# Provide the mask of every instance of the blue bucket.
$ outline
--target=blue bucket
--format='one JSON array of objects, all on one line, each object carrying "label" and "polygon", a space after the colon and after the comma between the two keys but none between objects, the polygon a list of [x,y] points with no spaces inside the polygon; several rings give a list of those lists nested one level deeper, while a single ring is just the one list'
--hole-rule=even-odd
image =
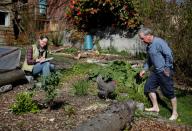
[{"label": "blue bucket", "polygon": [[86,35],[84,39],[84,49],[85,49],[89,50],[93,48],[93,44],[91,35]]}]

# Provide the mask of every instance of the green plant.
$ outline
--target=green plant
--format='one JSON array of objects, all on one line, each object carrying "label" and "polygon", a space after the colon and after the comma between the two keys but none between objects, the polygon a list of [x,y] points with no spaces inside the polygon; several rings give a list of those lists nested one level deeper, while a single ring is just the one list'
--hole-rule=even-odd
[{"label": "green plant", "polygon": [[117,93],[118,94],[116,98],[116,100],[118,100],[120,102],[126,101],[130,99],[129,95],[128,94],[128,93],[121,94]]},{"label": "green plant", "polygon": [[82,45],[84,41],[84,37],[87,33],[82,30],[81,31],[77,29],[75,28],[77,27],[73,27],[70,32],[71,34],[69,38],[72,43],[75,43],[80,42]]},{"label": "green plant", "polygon": [[43,85],[42,87],[46,94],[46,98],[47,102],[49,102],[53,101],[53,100],[56,96],[57,95],[56,91],[56,87],[59,85],[60,79],[60,75],[62,75],[58,72],[53,72],[55,73],[52,73],[48,76],[47,77],[43,77],[42,80]]},{"label": "green plant", "polygon": [[94,44],[96,47],[96,49],[100,52],[102,49],[99,43],[100,39],[101,38],[96,37],[95,41],[94,39]]},{"label": "green plant", "polygon": [[[146,78],[140,79],[138,81],[138,77],[136,77],[138,73],[141,70],[138,68],[132,68],[130,64],[124,61],[115,61],[113,62],[108,64],[108,66],[94,69],[90,70],[89,74],[89,78],[93,80],[95,80],[98,75],[101,75],[103,78],[103,80],[108,81],[115,80],[117,84],[117,89],[116,87],[115,91],[117,95],[117,99],[121,101],[129,99],[132,99],[137,100],[141,102],[147,103],[147,99],[144,94],[144,85]],[[122,97],[122,94],[126,94],[128,95],[123,95]]]},{"label": "green plant", "polygon": [[22,92],[22,93],[17,94],[16,98],[16,102],[10,106],[11,109],[15,114],[19,114],[29,112],[35,113],[39,111],[37,104],[32,100],[33,93],[26,92]]},{"label": "green plant", "polygon": [[69,48],[65,48],[64,51],[65,53],[76,54],[78,51],[78,49],[73,47]]},{"label": "green plant", "polygon": [[142,52],[138,52],[138,54],[137,52],[135,58],[141,60],[145,60],[147,56],[147,54]]},{"label": "green plant", "polygon": [[75,74],[83,74],[81,73],[85,74],[90,70],[88,69],[97,68],[97,65],[95,64],[89,64],[85,63],[87,64],[83,63],[78,63],[74,65],[72,69],[72,72]]},{"label": "green plant", "polygon": [[62,40],[63,42],[64,34],[62,31],[53,31],[55,32],[50,32],[49,35],[50,41],[51,41],[53,45],[58,46],[59,46],[63,45]]},{"label": "green plant", "polygon": [[75,92],[75,94],[79,96],[83,96],[88,94],[89,82],[85,80],[80,80],[78,81],[73,84],[73,88]]},{"label": "green plant", "polygon": [[73,106],[69,105],[65,105],[64,108],[65,114],[69,116],[70,118],[71,116],[76,114],[76,110]]}]

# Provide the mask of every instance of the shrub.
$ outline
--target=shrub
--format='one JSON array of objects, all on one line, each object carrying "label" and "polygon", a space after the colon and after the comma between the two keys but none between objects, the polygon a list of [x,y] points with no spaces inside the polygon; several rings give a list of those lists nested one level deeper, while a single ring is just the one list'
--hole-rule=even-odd
[{"label": "shrub", "polygon": [[[70,34],[69,38],[73,45],[74,44],[78,42],[80,42],[82,45],[84,41],[84,37],[86,33],[87,32],[85,32],[81,30],[81,31],[76,28],[78,27],[74,27],[70,29],[71,31],[70,30]],[[74,26],[76,26],[75,24]]]},{"label": "shrub", "polygon": [[56,88],[59,84],[60,80],[60,73],[58,72],[53,72],[55,73],[51,73],[51,75],[44,78],[42,78],[43,87],[42,85],[42,87],[46,94],[46,98],[47,102],[49,102],[53,101],[57,94],[56,92]]},{"label": "shrub", "polygon": [[29,112],[35,113],[39,111],[37,104],[32,100],[33,93],[26,92],[22,92],[22,93],[17,94],[16,98],[16,102],[12,105],[10,106],[11,110],[16,114],[19,114]]},{"label": "shrub", "polygon": [[53,45],[58,46],[59,46],[63,45],[62,40],[63,42],[64,34],[62,31],[56,31],[54,32],[50,32],[49,35],[50,41],[51,41]]},{"label": "shrub", "polygon": [[67,7],[65,16],[67,20],[73,21],[76,26],[81,29],[85,29],[88,30],[92,28],[103,27],[109,26],[120,27],[124,28],[125,27],[129,29],[133,29],[139,25],[138,15],[137,8],[136,10],[139,1],[137,0],[70,0],[68,8]]}]

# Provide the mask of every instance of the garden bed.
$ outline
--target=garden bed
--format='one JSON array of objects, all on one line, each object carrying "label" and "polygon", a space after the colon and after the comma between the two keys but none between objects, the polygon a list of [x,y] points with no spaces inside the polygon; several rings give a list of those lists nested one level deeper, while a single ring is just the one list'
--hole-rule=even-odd
[{"label": "garden bed", "polygon": [[[28,90],[32,85],[28,84],[19,85],[13,88],[13,90],[6,93],[0,95],[0,106],[1,104],[0,113],[0,130],[12,130],[16,131],[25,130],[47,130],[51,131],[60,130],[72,130],[76,128],[82,124],[82,123],[95,117],[99,114],[103,114],[114,102],[114,100],[104,100],[100,99],[97,95],[97,88],[96,84],[92,83],[91,89],[89,89],[89,93],[87,95],[83,96],[74,95],[73,91],[71,89],[72,85],[80,80],[85,78],[86,76],[81,74],[86,70],[81,71],[78,67],[75,68],[78,73],[74,75],[70,75],[71,72],[66,72],[76,63],[84,63],[87,59],[82,59],[78,61],[71,59],[67,59],[62,56],[55,56],[54,62],[58,68],[63,69],[63,77],[58,89],[57,90],[58,94],[54,101],[54,103],[51,109],[49,108],[43,107],[39,112],[35,113],[31,113],[21,114],[17,115],[11,112],[10,107],[16,100],[16,95],[20,93]],[[175,130],[179,129],[183,130],[187,129],[191,130],[191,128],[187,126],[179,125],[175,123],[165,121],[163,122],[159,122],[160,119],[149,119],[141,118],[139,119],[134,119],[132,126],[133,131],[142,129],[145,130],[153,130],[154,128],[160,130]],[[43,103],[45,96],[44,92],[38,88],[34,90],[34,95],[33,100]],[[106,59],[109,60],[116,60],[114,59]],[[84,68],[88,70],[85,66]],[[159,129],[156,127],[158,125]]]},{"label": "garden bed", "polygon": [[[56,104],[51,110],[48,108],[41,109],[40,112],[34,114],[30,113],[18,115],[13,114],[9,109],[10,105],[14,102],[16,98],[14,97],[19,93],[25,91],[27,91],[29,85],[21,85],[16,87],[11,91],[4,94],[1,94],[0,98],[0,102],[1,106],[0,113],[1,118],[0,119],[0,130],[19,130],[17,131],[24,130],[50,130],[48,131],[55,130],[70,130],[81,123],[83,121],[95,116],[96,114],[101,112],[106,109],[110,102],[105,102],[99,99],[97,96],[89,95],[81,97],[70,95],[68,88],[69,84],[66,83],[67,84],[63,85],[63,88],[58,91],[59,93],[58,97],[54,100]],[[44,97],[43,98],[44,94],[45,93],[40,90],[35,93],[34,99],[38,101],[43,101]],[[67,83],[71,83],[74,81],[72,80]]]}]

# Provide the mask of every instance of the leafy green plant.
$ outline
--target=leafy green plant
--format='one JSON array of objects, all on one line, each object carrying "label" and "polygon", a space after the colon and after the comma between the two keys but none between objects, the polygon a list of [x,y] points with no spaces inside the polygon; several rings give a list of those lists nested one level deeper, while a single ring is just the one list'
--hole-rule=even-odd
[{"label": "leafy green plant", "polygon": [[60,75],[62,75],[58,72],[53,72],[55,73],[50,73],[52,74],[44,78],[42,78],[43,83],[44,83],[42,87],[46,94],[46,98],[47,102],[52,102],[56,96],[57,95],[56,91],[56,87],[59,85],[60,79]]},{"label": "leafy green plant", "polygon": [[[89,74],[89,78],[93,80],[99,75],[103,76],[103,80],[108,81],[115,80],[117,84],[117,89],[116,87],[115,91],[117,95],[117,100],[124,101],[122,100],[132,99],[137,100],[141,102],[147,103],[147,99],[144,94],[144,85],[146,78],[141,79],[141,77],[138,81],[137,75],[140,70],[139,68],[132,68],[130,64],[126,62],[122,61],[115,61],[113,62],[108,64],[108,66],[94,69],[90,70]],[[122,97],[122,94],[126,94],[128,95],[123,95]]]},{"label": "leafy green plant", "polygon": [[22,93],[17,94],[16,98],[16,102],[10,106],[10,107],[13,112],[13,113],[18,114],[29,112],[35,113],[39,111],[37,104],[32,100],[33,93],[26,92],[22,92]]},{"label": "leafy green plant", "polygon": [[89,75],[90,79],[94,79],[93,80],[100,74],[103,78],[103,80],[107,82],[108,81],[115,80],[119,83],[117,84],[125,84],[125,79],[129,78],[128,77],[127,70],[131,68],[131,65],[125,62],[121,61],[114,61],[114,62],[107,64],[109,65],[103,68],[104,67],[102,67],[90,70]]},{"label": "leafy green plant", "polygon": [[88,94],[89,82],[85,80],[81,80],[77,81],[77,82],[73,84],[73,88],[75,92],[75,94],[79,96],[83,96]]}]

